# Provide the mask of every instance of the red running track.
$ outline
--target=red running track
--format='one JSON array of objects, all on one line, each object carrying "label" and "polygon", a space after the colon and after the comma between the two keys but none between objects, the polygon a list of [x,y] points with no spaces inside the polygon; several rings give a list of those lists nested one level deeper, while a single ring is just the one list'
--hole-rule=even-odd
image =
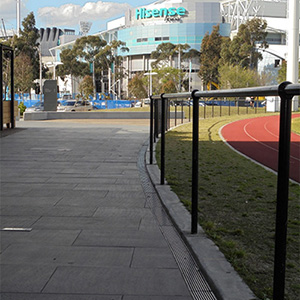
[{"label": "red running track", "polygon": [[[245,155],[275,171],[277,171],[278,159],[279,123],[279,116],[270,116],[266,117],[262,117],[237,121],[226,125],[222,128],[221,133],[226,142],[239,152]],[[291,137],[290,162],[290,178],[300,183],[300,136],[292,132]],[[292,118],[299,118],[300,114],[293,114]]]}]

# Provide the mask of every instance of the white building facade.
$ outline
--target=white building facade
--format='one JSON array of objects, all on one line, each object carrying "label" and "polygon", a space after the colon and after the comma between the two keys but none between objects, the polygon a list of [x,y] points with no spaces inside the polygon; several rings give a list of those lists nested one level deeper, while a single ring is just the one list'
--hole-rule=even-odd
[{"label": "white building facade", "polygon": [[[125,42],[130,51],[117,53],[123,56],[123,64],[127,77],[120,82],[113,82],[111,73],[102,76],[98,85],[102,91],[114,90],[121,97],[128,97],[127,87],[128,81],[138,72],[151,72],[151,52],[155,50],[159,44],[167,42],[174,44],[187,44],[193,49],[200,50],[202,40],[206,33],[211,33],[213,26],[219,25],[221,36],[233,36],[237,32],[239,25],[254,17],[266,19],[268,26],[267,30],[268,34],[267,39],[270,47],[263,52],[263,60],[258,66],[260,72],[264,71],[273,73],[275,82],[277,72],[282,62],[287,56],[287,24],[288,9],[287,0],[160,0],[148,5],[130,9],[121,18],[108,22],[106,30],[96,34],[107,41],[118,40]],[[191,89],[202,89],[201,81],[197,74],[199,70],[199,59],[194,59],[190,62],[182,62],[182,68],[188,72],[191,79]],[[72,42],[54,48],[58,61],[60,51],[67,47],[72,47]],[[178,68],[178,60],[175,56],[172,62],[173,67]]]}]

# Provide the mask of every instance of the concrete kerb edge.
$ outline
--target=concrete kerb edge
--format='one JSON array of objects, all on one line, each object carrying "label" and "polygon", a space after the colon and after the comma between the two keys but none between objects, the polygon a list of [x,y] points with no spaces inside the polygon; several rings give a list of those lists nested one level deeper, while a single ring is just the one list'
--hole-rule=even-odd
[{"label": "concrete kerb edge", "polygon": [[[162,204],[178,232],[193,256],[199,267],[218,299],[223,300],[252,300],[257,299],[253,293],[227,260],[224,255],[214,243],[214,242],[207,237],[200,225],[198,225],[198,234],[194,235],[190,234],[191,222],[191,216],[178,197],[171,189],[169,185],[165,181],[165,185],[160,185],[160,171],[157,164],[153,163],[152,165],[148,164],[149,160],[149,148],[146,154],[146,169],[150,179],[157,193]],[[153,144],[155,149],[157,144]]]}]

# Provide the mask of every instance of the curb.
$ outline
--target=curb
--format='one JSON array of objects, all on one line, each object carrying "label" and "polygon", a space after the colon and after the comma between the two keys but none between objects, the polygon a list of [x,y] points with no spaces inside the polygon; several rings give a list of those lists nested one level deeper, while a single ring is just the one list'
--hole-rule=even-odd
[{"label": "curb", "polygon": [[146,154],[146,167],[151,181],[165,209],[185,243],[190,250],[199,267],[218,299],[223,300],[255,300],[257,298],[227,260],[224,255],[214,243],[214,242],[207,237],[202,228],[198,224],[198,234],[190,234],[191,222],[191,216],[178,197],[171,189],[169,185],[160,185],[160,171],[156,163],[155,158],[152,165],[148,164],[149,158],[149,150]]}]

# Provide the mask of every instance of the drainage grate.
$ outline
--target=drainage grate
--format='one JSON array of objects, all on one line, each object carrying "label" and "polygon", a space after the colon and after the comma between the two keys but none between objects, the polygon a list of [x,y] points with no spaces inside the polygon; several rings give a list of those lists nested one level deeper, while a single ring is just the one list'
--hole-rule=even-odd
[{"label": "drainage grate", "polygon": [[200,271],[193,257],[173,225],[162,205],[153,185],[150,180],[145,165],[145,156],[147,149],[147,145],[144,145],[140,151],[137,163],[143,188],[147,200],[146,204],[155,216],[158,222],[160,229],[166,240],[172,252],[180,270],[190,292],[193,299],[196,300],[217,300],[216,296],[215,296],[204,277]]}]

